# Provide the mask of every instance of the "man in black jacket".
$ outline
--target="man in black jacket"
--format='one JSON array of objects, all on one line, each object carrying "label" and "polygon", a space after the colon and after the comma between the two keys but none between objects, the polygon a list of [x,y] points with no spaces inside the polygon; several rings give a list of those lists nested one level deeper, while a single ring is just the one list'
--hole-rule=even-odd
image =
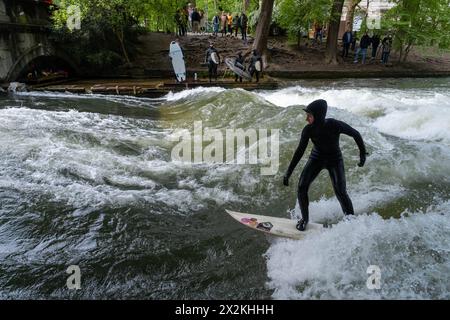
[{"label": "man in black jacket", "polygon": [[360,161],[358,165],[360,167],[364,166],[366,159],[366,149],[362,138],[359,132],[344,122],[336,120],[331,118],[325,119],[327,108],[327,102],[324,100],[316,100],[307,106],[306,111],[308,125],[305,126],[302,132],[300,142],[296,150],[289,166],[284,176],[283,183],[285,186],[289,186],[289,179],[296,166],[302,157],[310,139],[313,143],[314,147],[300,177],[298,187],[298,199],[301,211],[302,218],[297,225],[297,230],[304,231],[309,220],[309,206],[308,191],[310,186],[322,169],[327,169],[331,178],[334,191],[345,215],[353,215],[354,213],[352,202],[347,193],[343,158],[339,145],[339,138],[340,134],[345,134],[353,137],[358,146],[360,153]]},{"label": "man in black jacket", "polygon": [[362,37],[360,41],[360,45],[355,55],[354,63],[358,63],[359,54],[361,51],[362,57],[362,64],[364,64],[366,58],[368,46],[369,46],[371,42],[371,38],[369,36],[367,32],[366,31],[363,37]]},{"label": "man in black jacket", "polygon": [[349,48],[353,41],[353,35],[351,31],[349,30],[347,30],[344,34],[342,39],[343,47],[342,57],[348,57]]},{"label": "man in black jacket", "polygon": [[375,60],[377,55],[378,48],[380,44],[380,36],[378,34],[374,34],[371,40],[372,50],[372,55],[371,60]]},{"label": "man in black jacket", "polygon": [[192,19],[192,31],[195,33],[199,33],[200,22],[201,20],[201,16],[197,9],[198,8],[194,8],[191,19]]}]

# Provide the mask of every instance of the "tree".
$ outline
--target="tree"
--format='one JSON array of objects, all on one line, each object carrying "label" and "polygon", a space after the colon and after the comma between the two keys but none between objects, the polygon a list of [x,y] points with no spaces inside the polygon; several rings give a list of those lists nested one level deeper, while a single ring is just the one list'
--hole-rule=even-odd
[{"label": "tree", "polygon": [[[58,9],[53,15],[54,25],[56,29],[64,29],[66,21],[70,11],[70,7],[74,5],[80,8],[82,15],[82,28],[84,33],[88,33],[88,35],[104,33],[103,38],[107,37],[106,33],[112,33],[116,38],[119,43],[122,55],[126,62],[130,64],[130,59],[126,47],[126,35],[128,29],[137,24],[137,19],[134,17],[133,12],[138,12],[141,5],[140,1],[134,0],[68,0],[58,3]],[[88,29],[84,28],[87,24],[90,28]],[[96,24],[97,30],[94,29]]]},{"label": "tree", "polygon": [[274,3],[274,0],[262,0],[261,9],[258,22],[256,29],[255,35],[255,39],[253,45],[253,49],[256,49],[263,57],[263,59],[266,63],[267,59],[266,52],[269,33]]},{"label": "tree", "polygon": [[277,7],[277,14],[275,18],[281,27],[285,28],[291,38],[296,38],[298,47],[300,47],[300,42],[303,35],[308,31],[309,27],[312,22],[317,22],[325,24],[329,19],[331,4],[331,0],[281,0]]},{"label": "tree", "polygon": [[347,3],[346,7],[347,7],[346,26],[350,31],[353,31],[353,23],[354,19],[355,11],[358,5],[361,1],[362,0],[351,0]]},{"label": "tree", "polygon": [[429,46],[436,45],[442,48],[448,47],[450,40],[450,19],[449,0],[393,0],[397,5],[387,12],[382,20],[382,25],[384,30],[393,34],[394,38],[394,47],[399,53],[399,62],[405,62],[411,49],[416,45],[422,45]]},{"label": "tree", "polygon": [[328,31],[327,43],[326,47],[325,58],[325,62],[329,64],[337,64],[337,56],[338,48],[337,50],[339,28],[340,26],[340,22],[344,1],[345,0],[333,0],[333,3],[330,16],[330,21]]}]

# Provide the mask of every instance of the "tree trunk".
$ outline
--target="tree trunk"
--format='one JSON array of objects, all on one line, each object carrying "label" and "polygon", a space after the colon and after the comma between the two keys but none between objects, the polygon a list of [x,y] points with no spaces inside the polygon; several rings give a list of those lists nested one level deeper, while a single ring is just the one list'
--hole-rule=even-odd
[{"label": "tree trunk", "polygon": [[255,49],[262,55],[263,59],[263,63],[267,62],[267,45],[272,15],[274,3],[274,0],[263,0],[262,3],[261,10],[258,22],[256,29],[255,38],[253,45],[253,49]]},{"label": "tree trunk", "polygon": [[403,42],[401,42],[400,45],[399,58],[398,63],[401,63],[403,55]]},{"label": "tree trunk", "polygon": [[344,1],[345,0],[334,0],[333,3],[328,31],[327,44],[325,55],[325,63],[330,64],[337,64],[337,56],[338,50],[337,46],[338,42],[338,38],[340,23]]},{"label": "tree trunk", "polygon": [[356,8],[361,0],[352,0],[347,7],[348,9],[346,19],[346,28],[350,30],[352,33],[353,29],[353,24],[354,16]]},{"label": "tree trunk", "polygon": [[402,59],[402,62],[406,62],[410,51],[412,47],[413,44],[410,42],[409,42],[404,52],[404,55]]},{"label": "tree trunk", "polygon": [[124,40],[124,32],[122,28],[118,29],[120,30],[116,30],[116,34],[118,38],[121,45],[121,47],[122,51],[127,63],[130,64],[130,60],[125,47]]},{"label": "tree trunk", "polygon": [[250,3],[249,2],[251,1],[247,0],[243,0],[243,5],[242,9],[244,13],[246,13],[248,9]]}]

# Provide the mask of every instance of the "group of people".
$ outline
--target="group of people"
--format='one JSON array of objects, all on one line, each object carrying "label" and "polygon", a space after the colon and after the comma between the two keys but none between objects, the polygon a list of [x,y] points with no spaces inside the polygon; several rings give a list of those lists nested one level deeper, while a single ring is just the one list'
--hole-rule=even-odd
[{"label": "group of people", "polygon": [[[206,53],[205,59],[207,63],[208,67],[209,82],[211,82],[213,77],[217,82],[217,73],[218,65],[220,62],[220,56],[218,50],[214,47],[213,43],[210,43]],[[259,82],[260,76],[261,71],[262,73],[263,67],[262,57],[257,50],[253,50],[250,59],[248,67],[248,71],[251,77],[256,76],[256,82]],[[234,61],[234,66],[246,72],[245,59],[242,54],[242,52],[239,52],[236,57]],[[235,74],[235,81],[239,81],[242,82],[242,76]],[[259,61],[259,68],[255,67]]]},{"label": "group of people", "polygon": [[200,10],[195,7],[188,5],[176,11],[175,18],[175,22],[177,26],[177,36],[183,36],[187,35],[187,32],[201,33],[206,31],[206,21],[207,17],[203,10]]},{"label": "group of people", "polygon": [[[237,38],[239,31],[243,40],[247,41],[248,18],[245,13],[237,14],[226,13],[224,10],[222,13],[218,13],[211,19],[212,27],[212,32],[215,37],[220,33],[224,36],[228,34]],[[177,36],[183,36],[187,35],[187,32],[200,33],[208,32],[207,21],[207,16],[204,11],[197,8],[189,4],[177,11],[174,18],[177,26]]]},{"label": "group of people", "polygon": [[[258,84],[260,77],[260,73],[262,72],[263,68],[263,64],[262,57],[258,52],[256,49],[254,49],[250,58],[248,66],[248,71],[251,77],[255,76],[256,77],[256,81]],[[238,52],[238,53],[235,59],[234,64],[235,67],[245,71],[247,70],[245,66],[245,58],[243,57],[241,52]],[[235,82],[239,81],[242,82],[242,76],[235,74]],[[258,62],[259,64],[259,68],[256,67]]]},{"label": "group of people", "polygon": [[354,63],[358,63],[359,57],[361,54],[361,60],[363,65],[365,63],[368,50],[369,46],[372,46],[371,59],[372,61],[377,59],[378,53],[381,49],[381,61],[384,65],[388,63],[391,50],[392,46],[392,35],[387,35],[381,42],[381,38],[378,34],[374,34],[371,38],[366,31],[360,40],[358,48],[356,48],[356,43],[358,39],[356,33],[348,30],[344,33],[342,40],[343,46],[342,57],[344,58],[348,57],[350,48],[355,52],[354,57]]},{"label": "group of people", "polygon": [[239,31],[241,32],[242,38],[245,42],[247,38],[248,18],[244,12],[240,15],[236,13],[234,16],[230,13],[222,12],[222,14],[217,14],[213,17],[212,21],[213,29],[213,35],[217,36],[220,30],[222,36],[226,36],[228,32],[228,34],[233,35],[237,37]]}]

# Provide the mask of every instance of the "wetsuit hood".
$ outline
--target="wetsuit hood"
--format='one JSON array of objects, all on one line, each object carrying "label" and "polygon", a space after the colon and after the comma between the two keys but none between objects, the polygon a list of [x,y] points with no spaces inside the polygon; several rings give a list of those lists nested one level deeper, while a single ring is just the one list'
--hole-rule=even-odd
[{"label": "wetsuit hood", "polygon": [[322,123],[326,120],[325,119],[327,111],[327,103],[324,99],[320,99],[314,101],[307,106],[307,107],[303,109],[305,112],[310,113],[314,116],[314,123]]}]

